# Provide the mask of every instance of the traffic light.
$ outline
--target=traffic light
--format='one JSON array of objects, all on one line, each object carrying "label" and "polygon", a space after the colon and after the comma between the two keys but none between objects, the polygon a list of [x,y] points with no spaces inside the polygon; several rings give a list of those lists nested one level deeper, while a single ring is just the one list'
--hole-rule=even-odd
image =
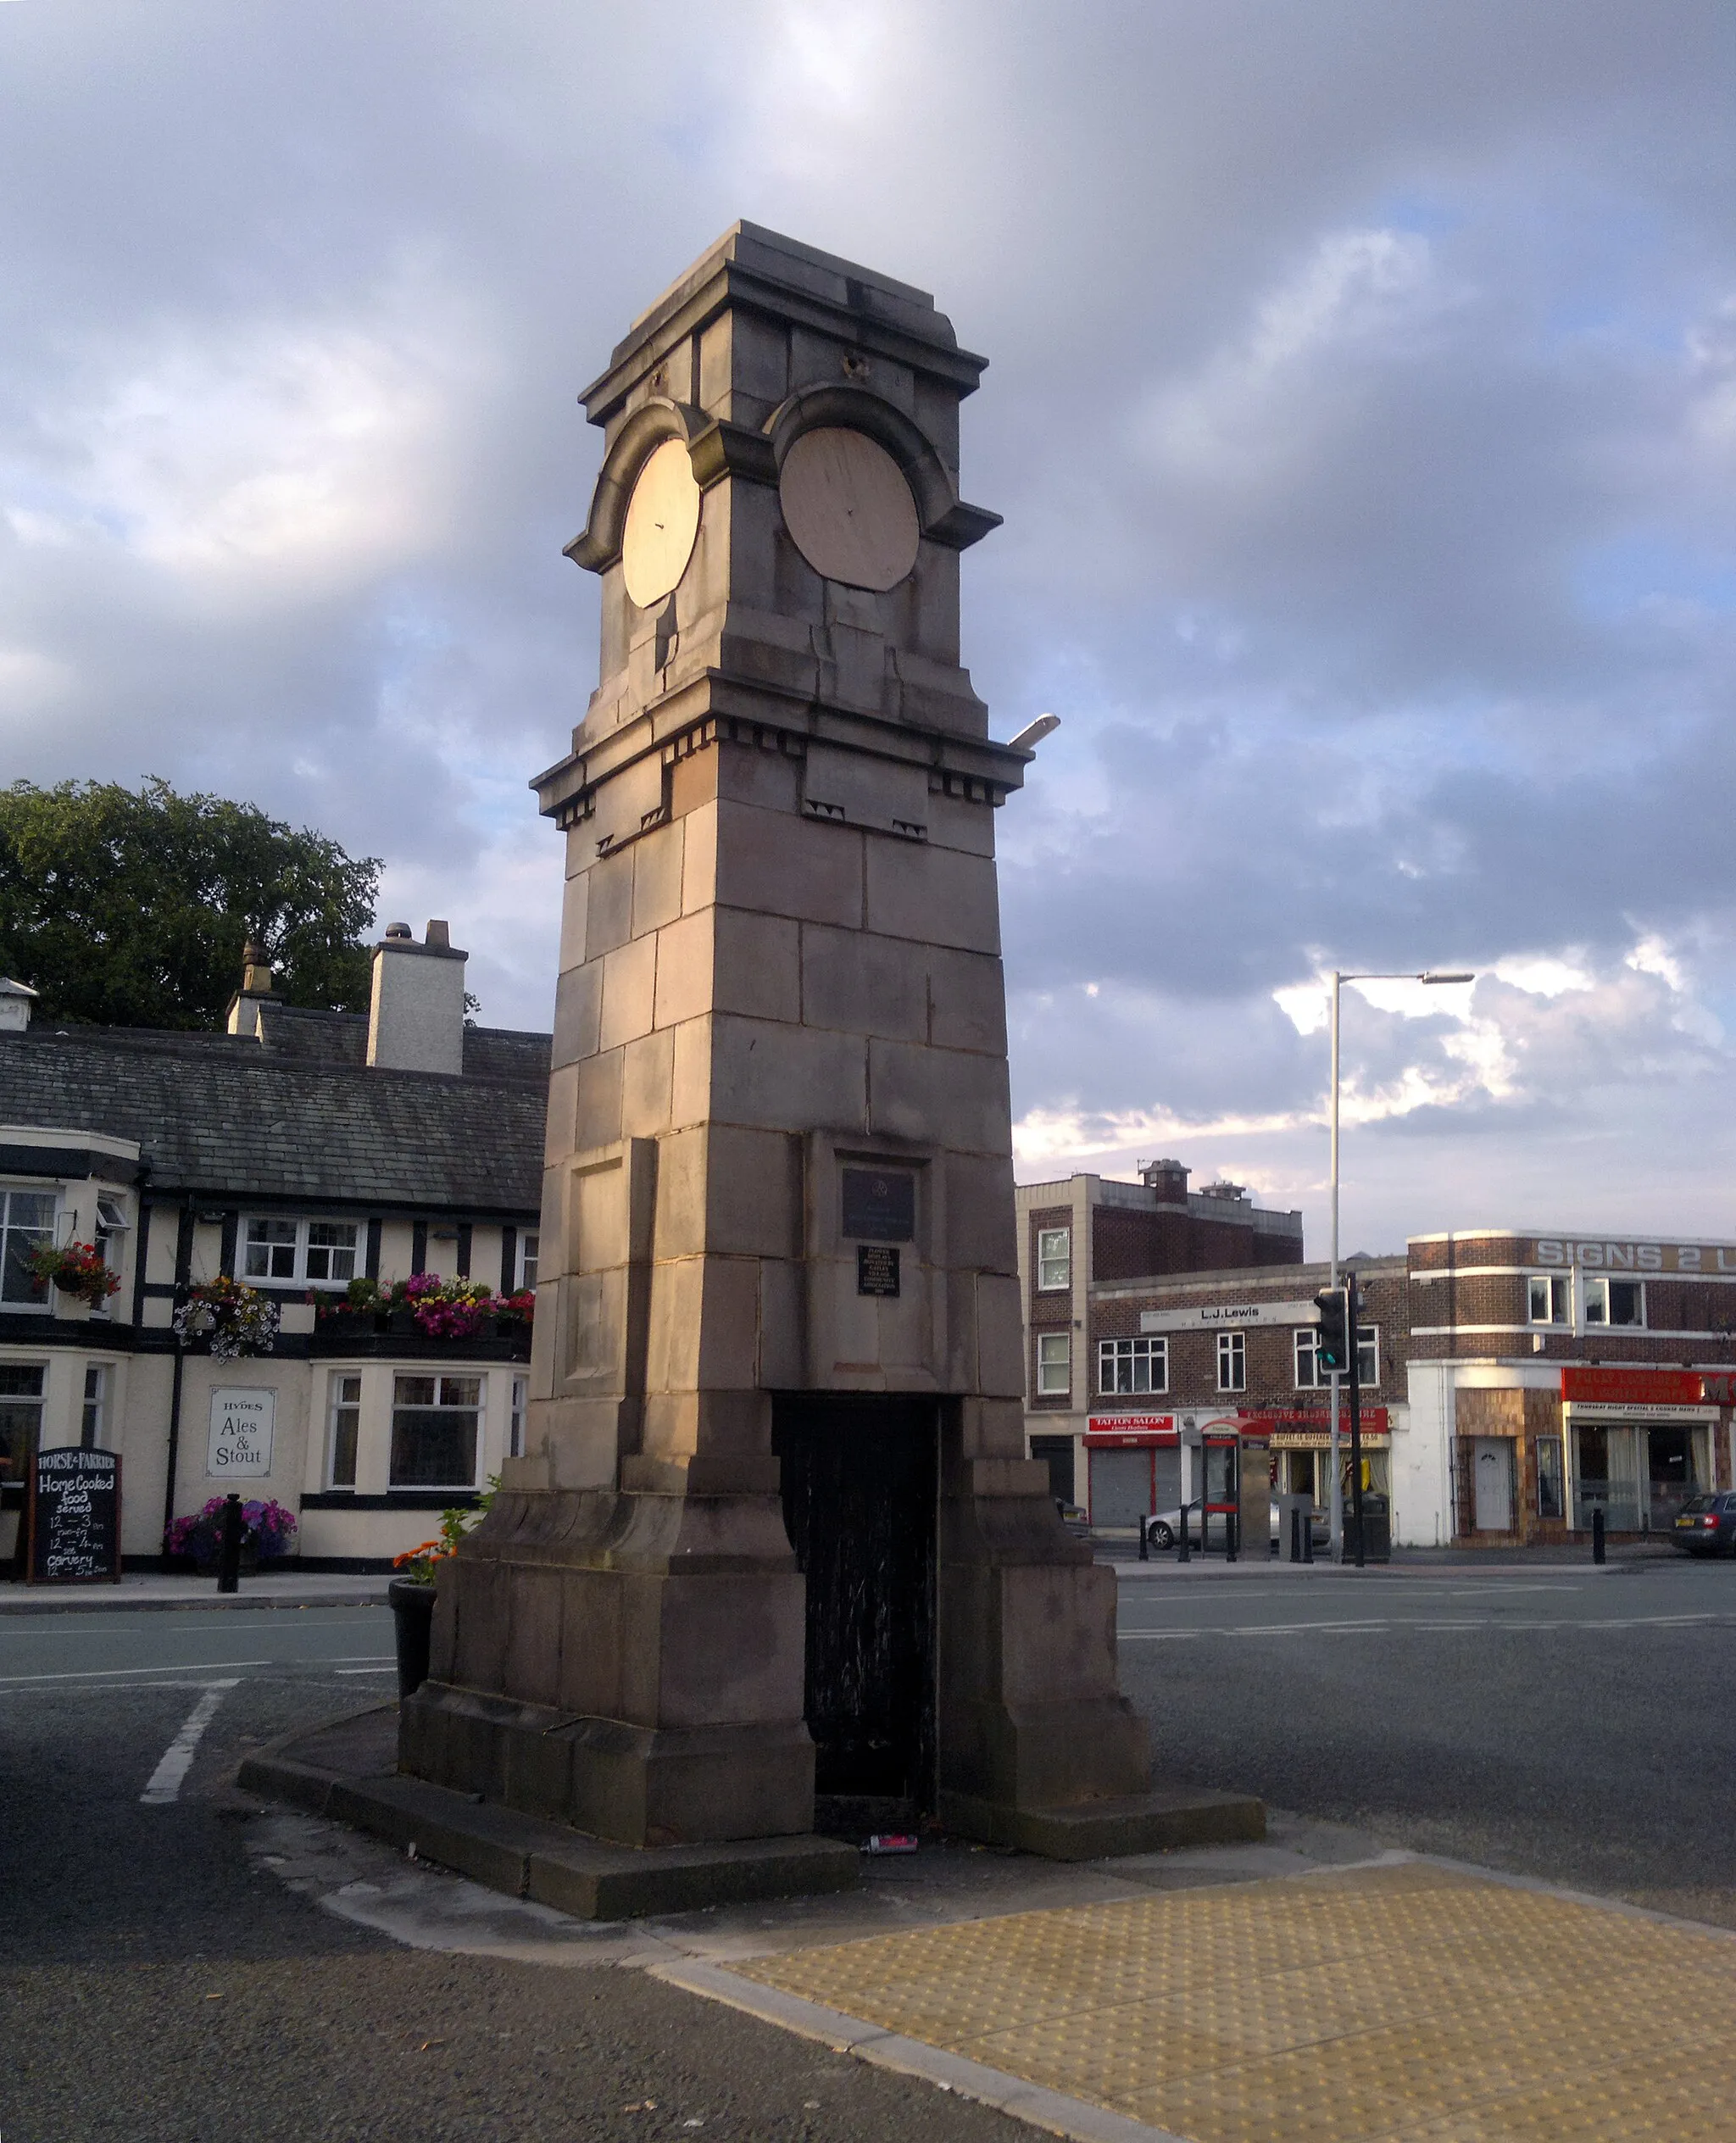
[{"label": "traffic light", "polygon": [[1316,1372],[1323,1375],[1348,1373],[1350,1366],[1347,1310],[1347,1291],[1342,1289],[1324,1290],[1313,1299],[1319,1315],[1316,1346]]}]

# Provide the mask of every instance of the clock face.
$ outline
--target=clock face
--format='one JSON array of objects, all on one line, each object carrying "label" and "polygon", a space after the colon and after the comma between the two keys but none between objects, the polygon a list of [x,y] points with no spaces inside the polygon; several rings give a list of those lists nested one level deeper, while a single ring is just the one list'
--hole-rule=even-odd
[{"label": "clock face", "polygon": [[625,583],[629,598],[639,608],[647,608],[670,594],[680,582],[692,555],[699,525],[701,496],[684,443],[672,437],[658,447],[643,465],[632,492],[626,513],[621,552]]},{"label": "clock face", "polygon": [[867,590],[887,591],[907,577],[917,560],[921,529],[914,498],[905,479],[889,454],[865,433],[846,427],[821,427],[800,434],[784,459],[780,481],[780,498],[786,526],[804,559],[823,577]]}]

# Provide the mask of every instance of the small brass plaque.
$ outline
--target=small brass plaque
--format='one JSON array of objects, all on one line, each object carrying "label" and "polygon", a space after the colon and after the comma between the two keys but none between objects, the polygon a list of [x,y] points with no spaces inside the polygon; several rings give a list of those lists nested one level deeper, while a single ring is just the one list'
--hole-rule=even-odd
[{"label": "small brass plaque", "polygon": [[893,1245],[860,1244],[857,1247],[858,1295],[897,1298],[900,1294],[899,1250]]}]

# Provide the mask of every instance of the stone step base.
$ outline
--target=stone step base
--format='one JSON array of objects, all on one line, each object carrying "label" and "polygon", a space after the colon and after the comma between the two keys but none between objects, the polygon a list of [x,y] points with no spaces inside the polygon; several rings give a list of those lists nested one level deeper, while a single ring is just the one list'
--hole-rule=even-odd
[{"label": "stone step base", "polygon": [[1020,1809],[954,1793],[940,1794],[939,1817],[944,1828],[964,1836],[1057,1860],[1075,1861],[1114,1857],[1181,1848],[1262,1841],[1266,1834],[1265,1805],[1255,1796],[1200,1789],[1165,1790],[1057,1808]]},{"label": "stone step base", "polygon": [[355,1827],[508,1895],[528,1898],[582,1919],[610,1921],[851,1888],[859,1880],[859,1851],[852,1845],[810,1834],[708,1845],[638,1849],[599,1842],[567,1828],[394,1773],[396,1706],[388,1706],[283,1739],[245,1759],[236,1781],[247,1790]]}]

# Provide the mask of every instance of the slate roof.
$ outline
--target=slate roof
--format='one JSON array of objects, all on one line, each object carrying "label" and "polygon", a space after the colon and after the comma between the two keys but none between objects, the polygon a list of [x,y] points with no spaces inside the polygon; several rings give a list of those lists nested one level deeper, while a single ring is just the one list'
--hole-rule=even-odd
[{"label": "slate roof", "polygon": [[366,1041],[364,1016],[299,1013],[286,1022],[280,1006],[272,1022],[287,1048],[227,1034],[86,1027],[0,1036],[0,1123],[100,1132],[140,1141],[153,1188],[397,1208],[423,1206],[447,1214],[537,1212],[539,1203],[550,1038],[498,1030],[467,1029],[463,1076],[366,1069],[353,1044],[355,1024]]}]

